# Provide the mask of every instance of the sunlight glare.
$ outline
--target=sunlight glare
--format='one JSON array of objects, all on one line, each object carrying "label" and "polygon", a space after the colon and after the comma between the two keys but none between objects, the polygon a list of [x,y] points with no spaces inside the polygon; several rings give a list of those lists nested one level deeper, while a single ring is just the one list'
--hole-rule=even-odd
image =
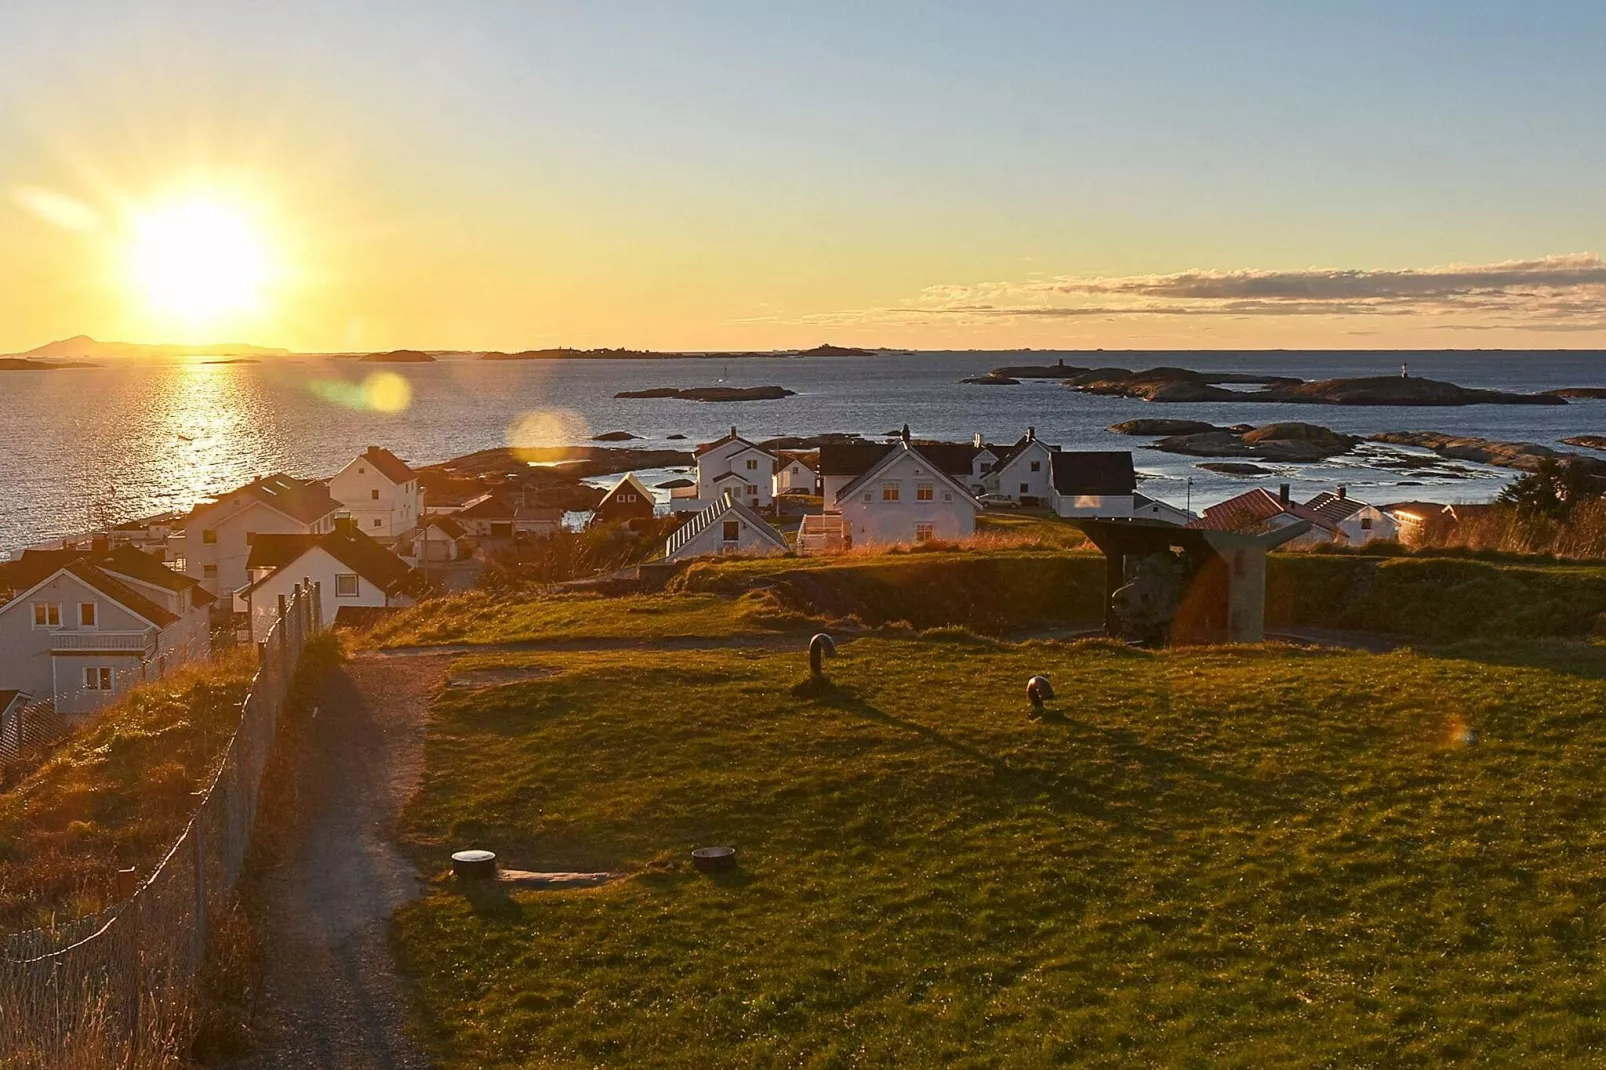
[{"label": "sunlight glare", "polygon": [[254,308],[260,303],[268,265],[259,236],[244,213],[218,202],[196,199],[167,206],[136,217],[132,252],[134,276],[151,308],[192,321],[205,321],[226,313]]}]

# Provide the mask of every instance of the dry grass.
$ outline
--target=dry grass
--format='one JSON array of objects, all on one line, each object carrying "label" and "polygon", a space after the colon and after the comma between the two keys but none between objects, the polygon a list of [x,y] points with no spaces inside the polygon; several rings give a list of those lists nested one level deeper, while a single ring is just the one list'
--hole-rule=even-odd
[{"label": "dry grass", "polygon": [[1456,549],[1528,555],[1545,555],[1575,559],[1606,559],[1606,498],[1578,503],[1569,521],[1561,522],[1540,518],[1522,518],[1513,507],[1500,505],[1468,512],[1459,522],[1429,531],[1422,545],[1424,549]]},{"label": "dry grass", "polygon": [[238,722],[240,707],[256,664],[255,651],[244,647],[216,659],[181,669],[162,680],[143,685],[98,713],[89,724],[69,738],[52,757],[0,798],[0,926],[17,929],[41,926],[97,912],[115,899],[115,874],[120,868],[137,867],[143,874],[167,852],[196,810],[194,793],[206,787]]}]

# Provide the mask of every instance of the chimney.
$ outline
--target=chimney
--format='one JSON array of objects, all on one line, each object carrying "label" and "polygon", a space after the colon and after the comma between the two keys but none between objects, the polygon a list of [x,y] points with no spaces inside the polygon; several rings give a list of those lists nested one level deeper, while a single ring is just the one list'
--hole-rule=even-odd
[{"label": "chimney", "polygon": [[1035,426],[1029,426],[1027,432],[1027,440],[1030,442],[1036,441]]},{"label": "chimney", "polygon": [[356,530],[354,519],[348,514],[343,515],[337,515],[334,519],[334,530],[347,535],[354,534]]},{"label": "chimney", "polygon": [[973,434],[973,448],[980,450],[980,449],[984,448],[984,443],[983,436],[979,431]]},{"label": "chimney", "polygon": [[734,438],[738,437],[737,428],[735,425],[731,425],[730,430],[730,437]]},{"label": "chimney", "polygon": [[1280,505],[1286,507],[1290,502],[1290,487],[1288,483],[1284,483],[1279,485],[1279,492],[1278,496]]},{"label": "chimney", "polygon": [[910,444],[911,432],[908,424],[906,422],[902,427],[900,435],[901,441],[906,445]]},{"label": "chimney", "polygon": [[1337,487],[1336,496],[1339,500],[1343,500],[1347,498],[1347,488],[1341,485]]}]

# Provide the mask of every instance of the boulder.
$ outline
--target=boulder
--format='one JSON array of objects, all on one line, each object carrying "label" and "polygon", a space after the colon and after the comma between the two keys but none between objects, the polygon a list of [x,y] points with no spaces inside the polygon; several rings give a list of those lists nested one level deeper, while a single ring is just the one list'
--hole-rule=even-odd
[{"label": "boulder", "polygon": [[1201,462],[1196,467],[1221,474],[1237,476],[1252,477],[1275,474],[1274,470],[1256,464],[1244,462]]},{"label": "boulder", "polygon": [[603,442],[612,442],[636,440],[641,437],[627,431],[619,430],[615,431],[605,432],[592,437],[592,441]]}]

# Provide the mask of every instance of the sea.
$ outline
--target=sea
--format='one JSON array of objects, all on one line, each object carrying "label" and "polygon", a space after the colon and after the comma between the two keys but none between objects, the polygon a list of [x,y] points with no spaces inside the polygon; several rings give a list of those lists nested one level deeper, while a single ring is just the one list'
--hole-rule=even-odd
[{"label": "sea", "polygon": [[[0,422],[0,557],[48,540],[191,506],[266,473],[330,476],[367,445],[382,445],[414,464],[431,464],[490,447],[586,444],[597,434],[624,430],[640,437],[629,446],[683,448],[737,429],[749,439],[843,431],[883,437],[907,424],[918,439],[1014,441],[1033,426],[1039,438],[1067,449],[1132,449],[1143,493],[1197,509],[1257,485],[1288,483],[1297,498],[1345,484],[1353,496],[1379,504],[1408,499],[1451,502],[1489,500],[1513,476],[1510,471],[1469,463],[1412,465],[1412,451],[1371,449],[1318,464],[1264,465],[1272,474],[1247,479],[1208,472],[1193,458],[1149,450],[1148,439],[1114,435],[1107,427],[1137,417],[1187,418],[1223,424],[1298,420],[1360,435],[1391,430],[1426,430],[1554,445],[1564,436],[1606,432],[1606,400],[1576,400],[1565,406],[1368,407],[1244,403],[1166,404],[1084,395],[1046,379],[1009,386],[968,385],[959,381],[1001,365],[1048,364],[1139,369],[1161,365],[1317,379],[1400,374],[1404,362],[1411,374],[1470,386],[1534,392],[1563,387],[1606,386],[1606,351],[1308,352],[967,352],[857,356],[488,361],[467,354],[421,364],[375,364],[335,357],[119,362],[91,368],[0,372],[6,415]],[[781,400],[733,403],[614,398],[621,390],[718,385],[779,385],[797,393]],[[643,473],[651,484],[683,473],[661,469]]]}]

